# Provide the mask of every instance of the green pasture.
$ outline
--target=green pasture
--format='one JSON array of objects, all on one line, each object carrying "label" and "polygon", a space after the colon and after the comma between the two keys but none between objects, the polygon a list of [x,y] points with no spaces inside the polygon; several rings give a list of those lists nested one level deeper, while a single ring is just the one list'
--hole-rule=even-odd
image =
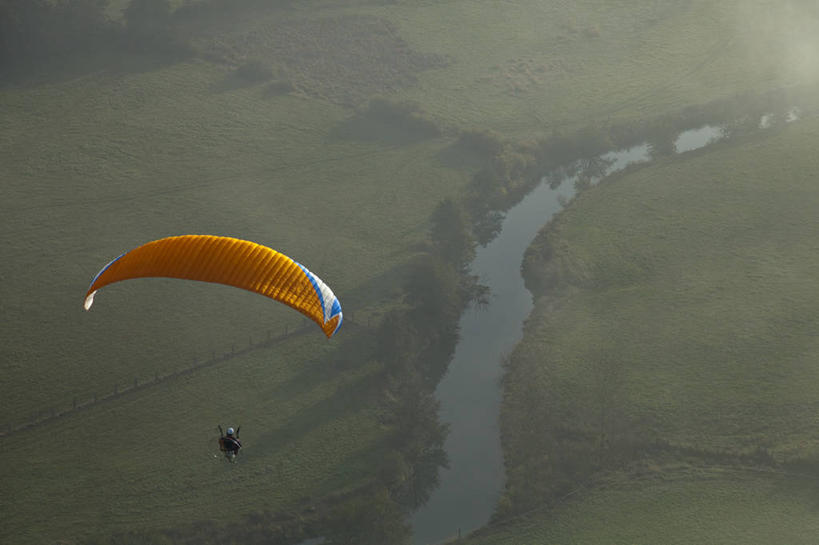
[{"label": "green pasture", "polygon": [[[371,385],[359,385],[359,372],[344,365],[365,365],[373,344],[366,330],[398,302],[405,267],[426,239],[429,215],[441,199],[455,195],[468,180],[468,173],[444,166],[438,155],[451,138],[404,143],[340,136],[334,132],[351,113],[327,102],[289,96],[266,99],[259,87],[220,89],[230,69],[195,61],[145,72],[85,75],[72,80],[3,89],[2,180],[3,258],[0,262],[4,316],[0,342],[3,428],[20,426],[55,407],[58,412],[137,382],[142,383],[220,354],[303,326],[303,319],[291,309],[232,288],[171,280],[140,280],[111,286],[98,294],[91,312],[81,310],[85,292],[96,270],[121,253],[154,238],[183,233],[222,234],[255,240],[285,252],[317,272],[339,295],[348,321],[337,338],[328,341],[317,327],[291,343],[253,354],[255,369],[242,357],[175,382],[95,407],[2,440],[4,444],[26,443],[26,455],[3,467],[1,480],[18,491],[4,498],[1,542],[15,534],[22,544],[146,526],[157,527],[294,504],[302,496],[356,485],[371,480],[374,454],[387,432],[371,416],[376,407],[356,407]],[[204,478],[202,465],[189,457],[210,455],[217,423],[243,424],[248,444],[264,442],[289,482],[276,473],[236,487],[243,500],[227,502],[218,497],[226,482]],[[326,371],[335,367],[348,394],[311,412],[308,393],[328,387]],[[106,482],[117,482],[123,470],[138,484],[123,483],[111,494],[129,496],[122,511],[106,516],[119,500],[100,490]],[[290,453],[274,434],[287,425],[310,443]],[[282,367],[305,372],[295,384],[277,379]],[[248,472],[263,473],[266,465],[252,465],[253,448],[248,447]],[[169,495],[156,495],[149,489],[160,481]]]},{"label": "green pasture", "polygon": [[[378,387],[377,366],[367,362],[339,369],[331,349],[316,354],[314,339],[294,338],[288,342],[160,383],[156,386],[97,405],[15,437],[25,446],[11,450],[3,474],[4,487],[15,492],[3,495],[0,505],[4,514],[1,537],[7,543],[50,543],[121,532],[173,527],[204,521],[230,522],[250,513],[286,511],[294,515],[316,505],[324,496],[371,483],[385,431],[376,420],[378,408],[367,404],[367,394]],[[247,447],[235,465],[226,464],[218,450],[215,422],[240,424]]]},{"label": "green pasture", "polygon": [[512,522],[485,530],[463,541],[471,545],[572,544],[646,545],[660,543],[672,545],[694,543],[725,544],[765,544],[776,543],[805,544],[814,543],[819,526],[816,514],[817,503],[816,484],[814,480],[805,481],[796,476],[759,474],[718,468],[687,468],[647,478],[626,482],[614,482],[602,487],[579,492],[548,513],[538,512],[529,513]]},{"label": "green pasture", "polygon": [[[191,26],[181,23],[202,51],[231,64],[250,59],[264,61],[311,96],[365,98],[368,91],[420,102],[429,113],[447,127],[491,129],[508,136],[526,138],[637,119],[648,119],[745,92],[757,92],[816,81],[819,76],[819,56],[815,52],[819,18],[808,2],[764,0],[693,1],[612,2],[447,0],[442,2],[308,2],[277,9],[244,9]],[[432,60],[431,68],[403,77],[402,66],[416,66]],[[385,59],[382,52],[395,47],[395,55]]]},{"label": "green pasture", "polygon": [[819,58],[815,54],[815,37],[819,19],[798,3],[729,1],[658,2],[575,2],[570,0],[551,2],[532,0],[492,2],[454,0],[442,2],[403,2],[382,6],[378,12],[398,25],[401,35],[416,49],[445,55],[452,63],[445,69],[431,70],[419,75],[419,84],[399,93],[422,102],[430,112],[450,125],[487,128],[524,138],[550,132],[637,118],[649,118],[746,91],[754,91],[806,82],[819,76]]},{"label": "green pasture", "polygon": [[13,418],[52,402],[113,387],[114,383],[166,372],[169,366],[229,349],[231,345],[300,325],[301,316],[240,291],[169,280],[141,280],[114,286],[99,293],[92,311],[82,312],[82,299],[94,273],[111,259],[147,240],[180,233],[221,234],[256,240],[287,253],[316,272],[341,296],[345,311],[379,313],[380,303],[400,288],[400,279],[389,280],[391,269],[406,262],[426,236],[428,215],[440,199],[458,192],[468,175],[442,166],[435,156],[447,141],[435,140],[400,147],[387,143],[336,138],[329,132],[344,119],[345,111],[329,104],[290,97],[267,101],[258,96],[258,88],[221,93],[208,88],[224,74],[208,65],[192,63],[145,74],[86,78],[80,81],[3,92],[13,132],[6,133],[3,211],[5,256],[2,265],[4,304],[9,322],[2,332],[8,384],[17,384],[3,399],[4,412]]},{"label": "green pasture", "polygon": [[[443,2],[368,3],[301,2],[284,9],[249,8],[230,18],[198,21],[183,27],[199,54],[174,64],[125,57],[117,62],[65,64],[58,75],[41,74],[0,87],[0,280],[4,327],[0,328],[0,432],[8,429],[137,382],[142,384],[210,357],[303,326],[301,317],[289,309],[235,289],[169,280],[138,280],[104,288],[87,314],[81,306],[90,279],[107,261],[150,239],[185,233],[221,234],[251,239],[285,252],[319,274],[340,297],[348,323],[331,342],[315,330],[0,439],[7,451],[20,441],[26,448],[0,471],[4,489],[0,542],[41,543],[140,528],[165,528],[201,520],[223,520],[256,510],[288,510],[316,497],[369,482],[388,433],[366,403],[380,368],[371,360],[371,328],[399,301],[404,269],[426,242],[430,214],[442,199],[460,195],[473,172],[452,167],[450,146],[461,128],[490,128],[508,137],[536,136],[616,120],[650,117],[747,90],[768,89],[811,80],[815,76],[808,53],[789,63],[791,44],[782,42],[776,25],[789,24],[807,36],[816,21],[782,9],[776,17],[740,17],[745,2],[563,2],[454,0]],[[443,136],[424,139],[361,121],[354,110],[375,94],[416,101],[445,131]],[[797,384],[791,375],[801,364],[804,380],[795,403],[809,416],[811,346],[805,339],[760,398]],[[214,425],[241,423],[248,447],[241,464],[232,468],[213,460]],[[662,417],[677,424],[668,434],[681,441],[700,441],[697,414],[679,399]],[[294,84],[292,91],[236,78],[236,68],[253,58],[269,65],[274,78]],[[740,398],[716,401],[693,386],[685,391],[706,409],[727,408],[739,424],[751,414]],[[810,300],[793,291],[790,302],[802,311],[791,333],[801,339],[811,319]],[[803,169],[793,166],[794,187],[782,192],[808,207],[810,193]],[[735,376],[744,357],[756,362],[758,376],[771,377],[760,356],[736,340]],[[785,422],[789,440],[774,444],[781,451],[811,449],[797,444],[795,425]],[[654,409],[652,397],[631,389],[635,411]],[[780,263],[760,258],[754,274],[769,274]],[[781,301],[769,297],[756,303],[774,314]],[[800,285],[790,268],[777,278],[785,285]],[[734,166],[765,187],[755,168]],[[707,192],[691,190],[685,198],[709,202]],[[705,438],[716,446],[731,443],[727,434]],[[591,324],[583,338],[609,338]],[[722,270],[726,290],[734,287],[733,276]],[[684,382],[694,375],[665,368]],[[640,309],[623,304],[623,313],[634,317]],[[765,331],[766,324],[756,320],[746,327]],[[765,424],[773,429],[775,403]],[[797,161],[803,155],[781,144]],[[125,3],[111,5],[113,18]],[[657,295],[658,313],[667,302]],[[794,313],[779,316],[788,325]]]},{"label": "green pasture", "polygon": [[547,288],[558,297],[541,299],[517,353],[529,379],[548,380],[555,410],[568,411],[581,405],[623,411],[636,421],[652,420],[651,431],[675,444],[718,450],[770,449],[782,459],[816,454],[819,446],[817,402],[819,379],[817,330],[819,299],[813,287],[819,256],[817,252],[819,189],[814,181],[819,162],[813,151],[819,135],[819,122],[809,118],[786,128],[780,134],[691,156],[678,156],[613,180],[584,193],[540,235],[534,246],[548,246],[553,254],[545,270],[554,283]]},{"label": "green pasture", "polygon": [[[551,425],[589,437],[587,458],[610,455],[598,445],[631,441],[633,458],[651,454],[651,444],[665,443],[682,458],[696,451],[703,456],[746,456],[765,452],[775,462],[813,462],[819,452],[819,379],[817,329],[819,300],[813,287],[819,256],[817,252],[819,189],[814,181],[819,162],[813,151],[819,136],[819,121],[811,117],[771,134],[667,159],[608,180],[582,194],[541,232],[527,254],[527,275],[543,288],[508,368],[502,422],[508,473],[506,506],[531,505],[533,491],[547,486],[549,459],[533,449]],[[742,527],[723,529],[724,538],[714,537],[715,542],[742,542]],[[653,515],[644,522],[633,521],[632,533],[663,524]],[[691,494],[689,508],[708,510]],[[546,415],[544,429],[538,429],[534,415]],[[677,537],[699,541],[687,533],[669,532]],[[759,509],[780,509],[778,500]],[[805,531],[806,521],[793,530]],[[623,500],[615,500],[607,508],[612,509]]]}]

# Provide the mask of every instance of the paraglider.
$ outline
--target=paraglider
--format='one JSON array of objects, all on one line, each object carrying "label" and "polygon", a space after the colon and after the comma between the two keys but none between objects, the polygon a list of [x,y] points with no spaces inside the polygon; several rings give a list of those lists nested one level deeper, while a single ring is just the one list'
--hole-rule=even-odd
[{"label": "paraglider", "polygon": [[222,431],[221,425],[217,425],[220,433],[219,447],[227,460],[232,463],[236,463],[236,458],[242,446],[239,436],[240,426],[234,431],[233,427],[228,427],[226,433]]},{"label": "paraglider", "polygon": [[340,328],[343,317],[340,303],[330,288],[307,268],[285,255],[260,244],[235,238],[206,235],[182,235],[152,241],[119,256],[102,268],[93,279],[86,294],[84,305],[85,310],[91,309],[97,291],[108,284],[129,279],[151,277],[165,277],[203,281],[228,285],[248,290],[263,295],[292,307],[317,323],[329,339]]}]

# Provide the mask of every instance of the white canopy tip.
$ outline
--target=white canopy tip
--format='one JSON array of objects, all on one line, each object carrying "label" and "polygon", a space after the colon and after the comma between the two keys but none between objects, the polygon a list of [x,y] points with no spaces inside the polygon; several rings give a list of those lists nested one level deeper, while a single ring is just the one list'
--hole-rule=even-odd
[{"label": "white canopy tip", "polygon": [[93,303],[96,290],[87,295],[87,296],[84,302],[84,308],[87,312],[90,309]]}]

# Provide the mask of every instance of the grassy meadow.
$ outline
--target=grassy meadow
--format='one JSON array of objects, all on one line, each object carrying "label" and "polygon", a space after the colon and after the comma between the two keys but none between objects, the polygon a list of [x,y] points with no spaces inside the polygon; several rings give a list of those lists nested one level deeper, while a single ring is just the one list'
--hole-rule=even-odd
[{"label": "grassy meadow", "polygon": [[796,545],[813,543],[819,526],[816,516],[816,495],[815,482],[806,482],[797,476],[781,477],[715,468],[708,469],[690,467],[680,469],[674,474],[611,482],[597,490],[570,498],[549,513],[531,513],[509,525],[490,528],[463,542],[473,545],[561,544],[567,543],[629,545],[708,543],[717,545],[744,543],[758,545],[782,542]]},{"label": "grassy meadow", "polygon": [[[427,239],[430,215],[443,198],[460,196],[474,171],[447,160],[459,129],[484,127],[509,138],[527,138],[593,124],[655,116],[744,91],[801,83],[813,77],[811,58],[792,54],[777,25],[792,24],[805,33],[810,22],[787,12],[771,17],[741,18],[744,2],[563,2],[456,0],[444,2],[303,2],[278,10],[241,2],[235,14],[180,23],[196,54],[168,64],[135,57],[66,66],[5,83],[0,88],[0,271],[3,326],[0,330],[0,431],[21,425],[50,410],[188,367],[192,363],[303,324],[299,315],[256,296],[224,287],[157,279],[132,281],[103,289],[88,314],[80,308],[89,281],[107,261],[148,240],[183,233],[221,234],[255,240],[291,255],[322,277],[338,294],[349,322],[331,342],[315,330],[0,439],[8,451],[25,446],[0,472],[6,493],[0,501],[0,542],[31,543],[67,542],[128,530],[167,528],[203,520],[232,520],[251,511],[293,511],[325,495],[367,484],[389,433],[366,395],[378,389],[379,366],[372,358],[371,328],[399,302],[404,271]],[[362,123],[357,111],[377,94],[415,102],[444,130],[440,136],[419,138],[392,127]],[[242,424],[247,447],[240,464],[231,468],[215,459],[215,424]],[[660,416],[676,423],[672,439],[734,445],[723,436],[699,437],[695,414],[680,399]],[[703,408],[728,408],[739,426],[751,416],[742,399],[720,401],[692,386],[689,393]],[[261,60],[285,87],[239,79],[235,70],[251,59]],[[792,427],[789,440],[769,445],[782,455],[811,449]],[[789,369],[808,368],[808,343],[789,353]],[[655,410],[654,397],[634,387],[635,412]],[[733,357],[736,378],[746,371],[739,363],[753,353],[738,343]],[[776,405],[765,425],[749,442],[769,437]],[[793,303],[810,319],[810,303],[794,292]],[[768,274],[780,261],[761,261],[755,272]],[[796,403],[806,404],[812,391],[806,380]],[[788,270],[779,280],[794,287],[801,279]],[[608,324],[584,335],[605,341]],[[774,313],[779,303],[773,297],[757,303]],[[708,194],[693,190],[687,198],[709,202]],[[807,207],[796,186],[786,193]],[[734,287],[734,278],[723,270],[725,289]],[[125,3],[116,1],[109,12],[116,18]],[[683,382],[693,375],[666,367]],[[766,323],[754,320],[744,327],[766,330]],[[784,376],[780,387],[791,388],[798,380]],[[668,302],[657,295],[658,313]]]},{"label": "grassy meadow", "polygon": [[817,25],[815,17],[806,17],[801,8],[783,9],[781,3],[732,1],[724,2],[586,2],[529,0],[491,3],[465,0],[441,2],[401,2],[380,8],[385,17],[395,22],[406,40],[421,50],[445,54],[452,63],[445,69],[420,73],[418,85],[401,91],[401,95],[421,101],[431,113],[453,125],[486,128],[525,138],[547,133],[640,118],[649,118],[745,91],[754,91],[813,80],[819,72],[819,62],[810,48]]},{"label": "grassy meadow", "polygon": [[[136,280],[99,292],[93,310],[85,314],[80,306],[90,279],[110,259],[147,240],[180,233],[216,233],[255,240],[287,253],[317,272],[338,293],[350,321],[337,338],[327,342],[320,330],[139,393],[30,430],[3,441],[25,441],[27,457],[2,471],[5,485],[23,492],[4,498],[2,536],[16,535],[31,543],[97,532],[159,526],[290,506],[300,498],[366,482],[372,477],[368,457],[386,432],[374,419],[375,407],[356,406],[376,369],[367,362],[373,343],[365,328],[369,316],[376,322],[394,304],[403,276],[394,270],[408,263],[427,234],[427,219],[440,199],[455,194],[469,177],[436,161],[445,139],[405,145],[334,138],[330,131],[345,120],[345,111],[329,103],[289,97],[266,102],[252,90],[214,92],[225,71],[197,61],[143,74],[82,77],[75,81],[2,91],[13,130],[5,134],[3,201],[4,234],[2,346],[5,424],[24,424],[36,410],[63,409],[137,380],[144,382],[221,353],[303,325],[301,317],[290,309],[230,288],[170,280]],[[244,500],[224,501],[223,491],[237,476],[212,460],[216,423],[244,424],[249,474],[235,492]],[[253,451],[279,461],[253,465]],[[219,473],[217,479],[203,478],[203,463]]]},{"label": "grassy meadow", "polygon": [[[615,177],[583,193],[542,231],[527,254],[526,274],[540,287],[536,306],[508,366],[502,424],[509,482],[502,504],[510,515],[549,501],[561,505],[555,512],[533,515],[534,521],[501,527],[480,543],[500,543],[549,528],[542,540],[564,542],[567,538],[549,537],[564,516],[592,516],[597,508],[614,518],[613,526],[595,530],[579,542],[656,542],[660,535],[689,542],[744,543],[751,520],[764,520],[762,536],[788,526],[795,542],[808,542],[815,527],[815,462],[819,457],[818,369],[819,345],[816,341],[819,301],[812,287],[817,260],[819,190],[814,182],[819,162],[812,151],[819,137],[819,120],[810,117],[776,131],[670,158]],[[673,483],[653,500],[671,514],[676,502],[709,515],[710,523],[672,531],[659,511],[638,509],[640,498],[658,495],[657,482],[673,475]],[[560,464],[574,472],[574,486],[590,485],[564,506],[549,487]],[[591,460],[585,468],[552,458],[538,447],[577,449],[574,456]],[[716,516],[702,496],[723,493],[720,510],[735,511],[726,519]],[[731,468],[751,465],[768,474],[761,481],[738,470],[734,479]],[[791,525],[768,513],[786,510],[795,518]],[[619,470],[613,491],[602,473]],[[692,463],[704,469],[680,473],[678,468]],[[778,494],[759,494],[760,486],[779,490]],[[636,491],[634,499],[623,499],[624,489]],[[796,478],[786,468],[799,466]]]}]

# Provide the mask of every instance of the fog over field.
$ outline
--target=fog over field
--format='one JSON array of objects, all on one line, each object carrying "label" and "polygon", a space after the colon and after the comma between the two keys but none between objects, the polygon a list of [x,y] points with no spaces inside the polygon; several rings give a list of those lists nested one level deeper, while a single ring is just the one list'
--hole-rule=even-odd
[{"label": "fog over field", "polygon": [[[0,544],[268,544],[813,543],[817,529],[815,502],[819,478],[819,301],[816,289],[819,188],[819,6],[812,0],[547,0],[305,0],[0,0],[0,390],[0,441],[9,459],[0,472]],[[237,455],[223,437],[229,427],[242,443]]]}]

